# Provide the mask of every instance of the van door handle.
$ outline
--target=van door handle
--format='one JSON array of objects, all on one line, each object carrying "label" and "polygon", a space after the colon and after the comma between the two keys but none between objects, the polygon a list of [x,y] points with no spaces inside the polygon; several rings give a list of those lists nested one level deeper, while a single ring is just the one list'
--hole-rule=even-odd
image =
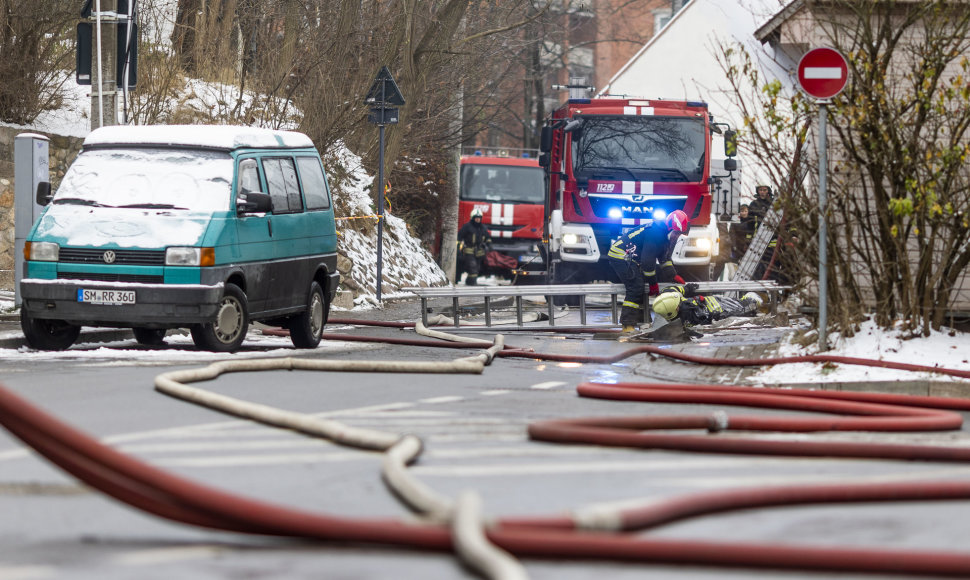
[{"label": "van door handle", "polygon": [[273,235],[272,221],[271,218],[267,218],[268,233],[271,238]]}]

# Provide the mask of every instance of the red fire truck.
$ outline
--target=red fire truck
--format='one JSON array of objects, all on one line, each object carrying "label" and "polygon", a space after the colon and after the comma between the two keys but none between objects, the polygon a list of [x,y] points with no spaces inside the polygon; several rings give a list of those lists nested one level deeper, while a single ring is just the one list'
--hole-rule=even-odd
[{"label": "red fire truck", "polygon": [[[529,272],[546,270],[539,251],[541,243],[543,226],[545,190],[543,169],[539,166],[533,151],[503,149],[497,150],[477,149],[461,158],[458,228],[469,220],[472,210],[479,208],[483,214],[483,222],[490,231],[493,249],[515,259],[518,269],[524,273],[515,279],[520,282]],[[513,272],[509,269],[487,268],[485,273],[512,276]]]},{"label": "red fire truck", "polygon": [[[736,133],[723,123],[715,123],[706,103],[613,96],[584,98],[575,90],[588,88],[570,86],[570,99],[553,113],[542,130],[540,164],[548,172],[545,220],[550,283],[585,283],[597,280],[617,280],[605,257],[612,241],[628,229],[655,219],[662,219],[673,210],[685,210],[691,222],[690,233],[679,240],[672,257],[679,273],[687,279],[708,280],[717,255],[719,238],[716,220],[712,215],[712,184],[735,169]],[[713,160],[712,140],[716,134],[723,138],[725,159]]]}]

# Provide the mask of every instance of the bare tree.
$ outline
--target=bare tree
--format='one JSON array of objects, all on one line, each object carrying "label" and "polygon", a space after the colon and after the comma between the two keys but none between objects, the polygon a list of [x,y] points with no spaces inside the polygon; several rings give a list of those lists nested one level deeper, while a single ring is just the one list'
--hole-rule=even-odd
[{"label": "bare tree", "polygon": [[[407,101],[399,110],[400,124],[387,127],[385,149],[385,172],[394,182],[395,210],[415,219],[415,225],[436,230],[416,232],[424,239],[449,240],[455,237],[457,214],[457,172],[447,168],[457,163],[455,153],[462,138],[486,125],[506,103],[509,84],[521,85],[524,74],[510,65],[510,52],[522,45],[520,29],[546,5],[533,10],[531,0],[400,0],[275,2],[267,0],[180,0],[173,39],[181,69],[223,85],[227,93],[218,102],[228,110],[213,111],[221,122],[256,123],[274,127],[295,126],[307,133],[322,150],[340,141],[361,155],[369,168],[377,174],[377,129],[366,120],[370,109],[363,100],[381,66],[389,66]],[[450,175],[446,184],[436,184],[431,195],[425,180],[410,179],[406,174],[420,166],[435,176]],[[376,204],[379,187],[372,193]]]},{"label": "bare tree", "polygon": [[[872,310],[878,323],[886,327],[901,319],[915,332],[926,333],[942,325],[970,261],[970,62],[970,14],[964,2],[943,0],[868,2],[838,0],[805,2],[830,45],[849,57],[849,85],[831,104],[828,195],[829,305],[835,320],[849,333],[854,322]],[[749,112],[745,132],[746,151],[783,184],[781,200],[787,217],[799,223],[798,264],[803,277],[817,271],[817,199],[808,177],[817,175],[816,156],[808,146],[794,165],[791,143],[803,143],[818,129],[811,125],[815,109],[799,92],[786,94],[778,81],[763,81],[747,53],[727,52],[725,57],[727,76],[735,80],[737,95]]]},{"label": "bare tree", "polygon": [[64,39],[72,35],[79,16],[79,7],[54,0],[0,0],[0,80],[0,121],[18,124],[30,124],[41,112],[58,109],[62,102],[61,88],[65,82],[73,82],[71,75],[74,55],[73,46]]}]

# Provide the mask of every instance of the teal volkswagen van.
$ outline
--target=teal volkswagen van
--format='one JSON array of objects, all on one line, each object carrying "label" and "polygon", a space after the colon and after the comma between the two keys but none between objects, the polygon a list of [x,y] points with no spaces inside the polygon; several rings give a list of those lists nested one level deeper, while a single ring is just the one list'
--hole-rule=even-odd
[{"label": "teal volkswagen van", "polygon": [[29,346],[44,350],[63,350],[73,345],[83,325],[131,328],[138,343],[154,345],[162,342],[168,328],[188,328],[198,348],[223,352],[238,351],[253,320],[287,328],[296,348],[315,348],[319,343],[339,281],[334,213],[327,180],[319,154],[310,139],[301,133],[246,127],[216,126],[110,126],[92,131],[53,196],[48,183],[38,186],[37,201],[46,208],[25,240],[25,271],[21,281],[21,325]]}]

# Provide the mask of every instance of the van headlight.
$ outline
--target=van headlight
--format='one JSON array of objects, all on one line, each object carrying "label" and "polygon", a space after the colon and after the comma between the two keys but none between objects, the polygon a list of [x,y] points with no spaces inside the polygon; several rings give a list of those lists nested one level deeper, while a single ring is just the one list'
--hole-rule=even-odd
[{"label": "van headlight", "polygon": [[697,248],[705,251],[709,251],[712,246],[711,240],[708,238],[698,238],[694,244]]},{"label": "van headlight", "polygon": [[31,242],[29,241],[25,243],[24,250],[25,259],[29,261],[38,261],[57,262],[59,258],[59,244],[51,242]]},{"label": "van headlight", "polygon": [[214,248],[208,247],[170,247],[166,249],[165,262],[165,266],[210,266],[214,265]]}]

